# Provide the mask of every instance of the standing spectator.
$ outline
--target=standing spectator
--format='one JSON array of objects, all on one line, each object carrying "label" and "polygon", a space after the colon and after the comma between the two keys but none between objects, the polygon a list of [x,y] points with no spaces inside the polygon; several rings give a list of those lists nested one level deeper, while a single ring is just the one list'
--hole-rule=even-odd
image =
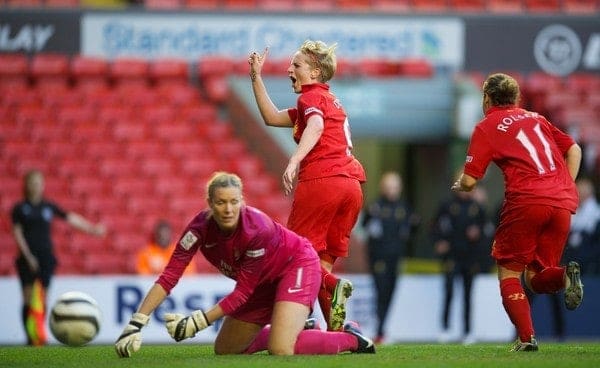
[{"label": "standing spectator", "polygon": [[329,330],[338,330],[342,328],[346,313],[346,301],[354,289],[349,280],[338,278],[331,273],[337,257],[348,257],[350,235],[363,205],[363,198],[361,184],[367,180],[362,165],[353,157],[349,122],[345,111],[339,99],[330,91],[327,83],[333,76],[336,70],[335,44],[329,46],[322,42],[308,40],[303,43],[295,54],[287,71],[294,92],[300,94],[296,107],[280,110],[271,100],[261,77],[261,70],[268,56],[268,47],[261,56],[255,52],[250,55],[249,60],[253,92],[259,109],[266,125],[270,126],[293,128],[293,137],[298,145],[283,174],[283,184],[286,194],[292,193],[294,179],[298,179],[288,223],[289,229],[309,239],[319,254],[322,267],[322,287],[318,299]]},{"label": "standing spectator", "polygon": [[236,281],[234,290],[209,309],[193,311],[189,316],[167,313],[164,317],[168,333],[177,341],[193,337],[219,319],[224,318],[213,347],[216,354],[250,354],[265,350],[274,355],[311,354],[336,354],[343,351],[350,351],[358,353],[376,353],[373,342],[362,335],[354,323],[346,323],[343,331],[323,331],[319,329],[305,329],[305,323],[318,294],[321,276],[319,258],[309,241],[277,223],[258,209],[245,205],[243,201],[243,184],[237,175],[217,171],[209,181],[207,187],[207,200],[209,208],[198,213],[186,227],[168,264],[148,293],[115,344],[117,354],[121,357],[129,357],[141,347],[141,328],[147,324],[151,314],[162,302],[176,285],[193,257],[199,252],[224,275]]},{"label": "standing spectator", "polygon": [[412,231],[419,221],[410,208],[401,198],[402,188],[402,179],[398,172],[385,172],[380,179],[380,197],[366,209],[362,222],[368,236],[368,259],[369,269],[375,285],[376,297],[376,310],[378,321],[376,343],[383,343],[385,334],[384,329],[386,319],[399,274],[398,269],[400,262],[406,251],[407,245]]},{"label": "standing spectator", "polygon": [[[138,253],[138,257],[137,270],[139,274],[146,275],[155,275],[160,274],[168,262],[175,248],[175,244],[173,241],[173,232],[170,223],[165,220],[159,220],[155,225],[152,239],[147,246]],[[190,263],[183,274],[188,275],[196,272],[195,263]]]},{"label": "standing spectator", "polygon": [[485,209],[476,199],[474,193],[460,192],[452,195],[450,199],[440,205],[435,219],[433,232],[434,238],[434,251],[441,259],[444,276],[444,288],[445,292],[442,319],[443,332],[440,338],[440,342],[447,342],[449,338],[449,323],[451,306],[454,293],[454,281],[457,275],[461,277],[463,288],[463,343],[468,344],[475,342],[474,337],[471,333],[471,301],[473,280],[476,274],[480,272],[481,268],[480,248],[484,246],[486,218]]},{"label": "standing spectator", "polygon": [[571,217],[578,205],[577,192],[574,181],[577,176],[581,160],[581,149],[570,136],[561,131],[540,115],[518,107],[520,92],[518,83],[509,75],[499,73],[488,76],[483,85],[483,106],[484,118],[476,126],[472,134],[463,173],[451,188],[456,191],[472,191],[492,161],[503,171],[505,181],[505,198],[501,212],[499,225],[495,234],[492,255],[498,266],[498,275],[503,305],[511,321],[516,326],[518,338],[511,351],[537,351],[538,347],[533,326],[530,306],[521,283],[521,277],[524,273],[525,284],[535,293],[555,293],[564,289],[566,309],[574,310],[581,304],[583,297],[583,285],[580,278],[580,265],[573,260],[565,267],[558,266],[569,234]]},{"label": "standing spectator", "polygon": [[[51,234],[51,223],[55,216],[64,220],[75,229],[97,236],[103,236],[106,231],[102,224],[93,224],[77,213],[67,212],[57,205],[44,197],[44,177],[41,171],[31,170],[24,175],[24,199],[14,205],[12,212],[13,234],[18,247],[18,254],[15,264],[20,281],[23,301],[22,308],[22,318],[28,345],[43,345],[46,341],[45,325],[46,291],[49,286],[57,264]],[[27,326],[27,320],[30,313],[32,298],[41,306],[41,314],[34,325]],[[39,282],[37,289],[39,293],[33,293],[35,282]]]},{"label": "standing spectator", "polygon": [[579,208],[572,218],[571,226],[567,249],[565,251],[565,258],[578,260],[581,264],[581,268],[582,274],[600,274],[600,206],[596,198],[593,182],[587,178],[581,178],[576,182],[579,196]]}]

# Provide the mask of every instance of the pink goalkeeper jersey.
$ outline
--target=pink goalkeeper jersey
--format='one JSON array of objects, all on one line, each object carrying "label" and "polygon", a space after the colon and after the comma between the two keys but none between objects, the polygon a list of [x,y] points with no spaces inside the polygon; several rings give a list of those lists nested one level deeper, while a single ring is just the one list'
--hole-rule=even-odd
[{"label": "pink goalkeeper jersey", "polygon": [[573,139],[548,122],[542,115],[513,106],[508,107],[492,107],[486,113],[484,119],[477,124],[471,138],[464,170],[466,174],[478,179],[482,178],[490,162],[493,161],[503,171],[505,183],[505,197],[507,204],[544,204],[567,209],[574,213],[578,203],[578,196],[575,184],[568,171],[564,156],[568,149],[575,143]]},{"label": "pink goalkeeper jersey", "polygon": [[352,147],[349,124],[343,107],[337,97],[330,92],[328,84],[320,83],[302,85],[302,93],[298,99],[296,108],[288,108],[288,114],[294,125],[293,130],[294,140],[298,143],[307,125],[308,118],[314,114],[320,115],[324,121],[324,129],[318,142],[301,162],[298,177],[299,181],[335,176],[344,176],[356,179],[363,183],[367,180],[362,165],[352,155]]},{"label": "pink goalkeeper jersey", "polygon": [[226,315],[230,314],[246,302],[251,294],[263,284],[271,284],[285,273],[291,260],[319,258],[307,239],[301,237],[277,223],[258,209],[248,206],[243,206],[240,212],[240,219],[236,231],[229,235],[223,234],[210,214],[210,210],[205,210],[196,215],[184,231],[169,262],[157,282],[169,293],[181,277],[185,268],[199,250],[209,262],[219,269],[222,274],[236,281],[236,285],[233,291],[218,303]]}]

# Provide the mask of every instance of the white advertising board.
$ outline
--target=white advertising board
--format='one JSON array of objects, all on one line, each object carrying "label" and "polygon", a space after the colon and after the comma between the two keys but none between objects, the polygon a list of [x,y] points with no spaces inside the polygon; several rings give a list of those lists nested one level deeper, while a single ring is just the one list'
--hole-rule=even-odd
[{"label": "white advertising board", "polygon": [[[98,302],[102,312],[102,321],[100,333],[92,343],[97,344],[113,344],[148,289],[153,285],[155,277],[125,276],[56,276],[47,294],[50,307],[63,292],[76,290],[88,293]],[[436,341],[441,332],[441,313],[443,293],[443,279],[436,275],[421,276],[404,276],[399,279],[398,288],[394,296],[386,326],[388,341]],[[164,343],[175,342],[169,337],[160,317],[167,311],[186,313],[201,308],[208,308],[233,289],[233,281],[217,275],[197,275],[183,278],[153,316],[149,324],[143,331],[143,343]],[[485,275],[476,277],[473,288],[472,313],[472,325],[475,336],[482,341],[510,341],[513,337],[513,328],[502,307],[496,277]],[[20,317],[21,301],[19,283],[16,277],[1,277],[0,282],[0,294],[3,300],[0,304],[0,345],[24,344],[25,339]],[[371,278],[367,275],[350,274],[345,276],[354,283],[355,289],[348,306],[348,319],[358,321],[366,334],[375,335],[376,321]],[[456,287],[451,316],[451,333],[457,338],[461,338],[462,324],[462,302],[461,287]],[[186,343],[213,343],[220,324],[215,324]],[[322,319],[316,306],[316,316]],[[50,343],[58,343],[51,336]]]},{"label": "white advertising board", "polygon": [[338,42],[337,56],[341,58],[383,58],[398,59],[410,57],[423,57],[437,64],[461,69],[464,59],[464,21],[459,18],[439,18],[357,17],[305,15],[287,16],[283,15],[205,14],[91,13],[83,14],[80,40],[82,54],[107,58],[126,57],[139,57],[150,59],[169,57],[182,58],[193,61],[207,55],[219,55],[243,59],[252,51],[261,51],[269,45],[271,58],[289,58],[306,39],[316,39],[331,43]]}]

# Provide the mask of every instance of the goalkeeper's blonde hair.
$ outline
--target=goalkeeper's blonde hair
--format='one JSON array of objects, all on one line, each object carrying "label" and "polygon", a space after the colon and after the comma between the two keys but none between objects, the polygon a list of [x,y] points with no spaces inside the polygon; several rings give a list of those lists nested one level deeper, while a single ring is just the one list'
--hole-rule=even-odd
[{"label": "goalkeeper's blonde hair", "polygon": [[321,41],[306,40],[299,48],[300,52],[308,56],[310,66],[314,69],[320,69],[320,82],[324,83],[332,79],[336,71],[337,65],[337,61],[335,51],[337,43],[328,46],[327,44]]},{"label": "goalkeeper's blonde hair", "polygon": [[243,186],[241,178],[235,174],[221,171],[214,173],[207,183],[207,187],[206,191],[207,199],[212,202],[216,190],[220,188],[234,187],[239,188],[241,194],[243,191]]}]

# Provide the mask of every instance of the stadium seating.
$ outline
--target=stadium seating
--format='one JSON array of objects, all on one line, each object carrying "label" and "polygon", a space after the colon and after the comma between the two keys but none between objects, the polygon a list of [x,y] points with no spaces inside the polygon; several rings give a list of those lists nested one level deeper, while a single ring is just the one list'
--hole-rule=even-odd
[{"label": "stadium seating", "polygon": [[188,62],[182,59],[158,59],[150,64],[149,71],[149,77],[152,84],[160,86],[168,86],[172,85],[179,86],[188,86],[190,81],[189,78],[189,66]]},{"label": "stadium seating", "polygon": [[103,59],[79,55],[77,55],[71,58],[70,67],[70,72],[74,85],[83,90],[93,89],[107,89],[109,81],[108,79],[109,67],[109,62]]},{"label": "stadium seating", "polygon": [[26,88],[29,82],[28,78],[29,66],[29,61],[26,55],[18,53],[7,53],[3,54],[0,54],[0,89],[9,88],[13,91],[17,86],[21,89]]},{"label": "stadium seating", "polygon": [[69,84],[69,59],[67,55],[50,53],[37,53],[32,58],[29,72],[37,88],[48,89],[52,90],[53,89],[63,90],[67,88]]},{"label": "stadium seating", "polygon": [[590,14],[597,13],[600,9],[600,2],[597,0],[563,0],[563,9],[565,13],[580,14]]}]

